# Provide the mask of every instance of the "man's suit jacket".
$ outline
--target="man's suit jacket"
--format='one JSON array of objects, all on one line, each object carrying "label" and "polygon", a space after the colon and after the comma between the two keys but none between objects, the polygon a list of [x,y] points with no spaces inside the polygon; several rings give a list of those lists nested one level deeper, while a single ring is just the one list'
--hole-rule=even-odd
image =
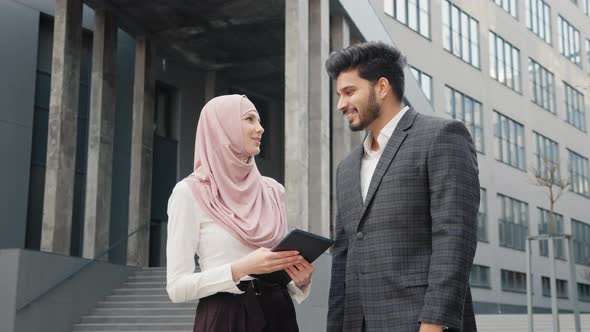
[{"label": "man's suit jacket", "polygon": [[336,183],[337,205],[336,227],[328,317],[328,331],[360,331],[364,319],[366,331],[418,332],[421,321],[443,325],[454,331],[473,332],[476,328],[468,280],[476,247],[477,216],[480,197],[476,151],[470,134],[461,122],[425,115],[409,109],[403,116],[386,145],[372,177],[365,202],[361,199],[360,168],[364,151],[362,145],[356,147],[338,166]]}]

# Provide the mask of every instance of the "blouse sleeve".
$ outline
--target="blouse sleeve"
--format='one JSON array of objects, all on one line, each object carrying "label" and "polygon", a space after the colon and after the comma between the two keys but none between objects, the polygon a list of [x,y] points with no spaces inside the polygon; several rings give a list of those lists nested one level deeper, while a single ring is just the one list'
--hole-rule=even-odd
[{"label": "blouse sleeve", "polygon": [[197,251],[202,214],[199,207],[193,197],[190,188],[187,183],[181,182],[174,188],[168,202],[168,223],[167,246],[167,282],[166,289],[171,301],[177,303],[195,300],[212,295],[219,292],[225,292],[237,294],[244,293],[237,287],[237,283],[233,280],[230,263],[200,272],[195,272],[195,262],[194,258]]},{"label": "blouse sleeve", "polygon": [[309,296],[312,283],[311,280],[309,284],[301,288],[300,288],[296,285],[294,281],[291,281],[287,286],[289,292],[291,296],[296,302],[300,304]]}]

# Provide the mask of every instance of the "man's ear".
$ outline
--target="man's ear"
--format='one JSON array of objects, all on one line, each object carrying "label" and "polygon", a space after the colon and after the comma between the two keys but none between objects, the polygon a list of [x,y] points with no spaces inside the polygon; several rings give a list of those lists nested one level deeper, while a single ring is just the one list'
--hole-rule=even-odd
[{"label": "man's ear", "polygon": [[388,80],[384,77],[381,77],[377,82],[375,86],[376,90],[376,94],[379,98],[380,99],[385,99],[391,91],[391,87]]}]

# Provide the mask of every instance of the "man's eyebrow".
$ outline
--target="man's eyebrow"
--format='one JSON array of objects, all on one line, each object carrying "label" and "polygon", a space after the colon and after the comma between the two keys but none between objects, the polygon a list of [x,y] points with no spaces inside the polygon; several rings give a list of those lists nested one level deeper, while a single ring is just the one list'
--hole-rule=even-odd
[{"label": "man's eyebrow", "polygon": [[[353,85],[348,85],[343,87],[339,90],[341,91],[350,90],[350,89],[354,89],[356,87]],[[339,95],[338,91],[337,92]]]}]

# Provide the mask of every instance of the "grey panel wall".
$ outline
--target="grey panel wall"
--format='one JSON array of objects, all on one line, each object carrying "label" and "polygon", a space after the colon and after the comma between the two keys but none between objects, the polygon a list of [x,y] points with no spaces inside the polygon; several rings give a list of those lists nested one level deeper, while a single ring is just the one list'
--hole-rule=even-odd
[{"label": "grey panel wall", "polygon": [[24,247],[25,236],[29,174],[30,166],[30,153],[33,116],[33,99],[35,88],[35,75],[39,17],[38,12],[15,2],[3,0],[0,4],[0,40],[3,44],[0,48],[0,71],[4,79],[0,80],[0,152],[3,162],[3,170],[0,174],[0,210],[2,214],[0,221],[0,248],[20,248]]},{"label": "grey panel wall", "polygon": [[15,307],[16,305],[16,286],[18,279],[18,250],[0,250],[0,267],[2,267],[2,271],[0,274],[0,331],[10,332],[14,332]]},{"label": "grey panel wall", "polygon": [[120,244],[109,253],[109,262],[125,265],[127,253],[126,243],[128,224],[128,207],[131,141],[131,131],[132,117],[135,47],[135,42],[133,38],[119,29],[118,35],[116,81],[116,107],[113,152],[111,217],[110,234],[110,245],[114,245],[119,240]]},{"label": "grey panel wall", "polygon": [[[47,331],[64,332],[71,331],[72,325],[79,321],[80,316],[89,311],[94,305],[114,288],[122,283],[134,269],[128,267],[99,262],[101,263],[93,263],[64,283],[30,305],[17,312],[14,327],[15,332]],[[17,283],[8,287],[16,289],[16,304],[17,310],[57,283],[88,262],[88,260],[79,258],[26,250],[17,250],[18,260]]]},{"label": "grey panel wall", "polygon": [[172,117],[173,121],[172,130],[174,139],[178,140],[177,179],[180,180],[193,172],[193,163],[195,136],[198,119],[201,110],[205,102],[205,73],[191,68],[166,58],[166,66],[164,67],[161,56],[157,58],[157,74],[156,79],[175,88],[176,92],[175,109]]}]

